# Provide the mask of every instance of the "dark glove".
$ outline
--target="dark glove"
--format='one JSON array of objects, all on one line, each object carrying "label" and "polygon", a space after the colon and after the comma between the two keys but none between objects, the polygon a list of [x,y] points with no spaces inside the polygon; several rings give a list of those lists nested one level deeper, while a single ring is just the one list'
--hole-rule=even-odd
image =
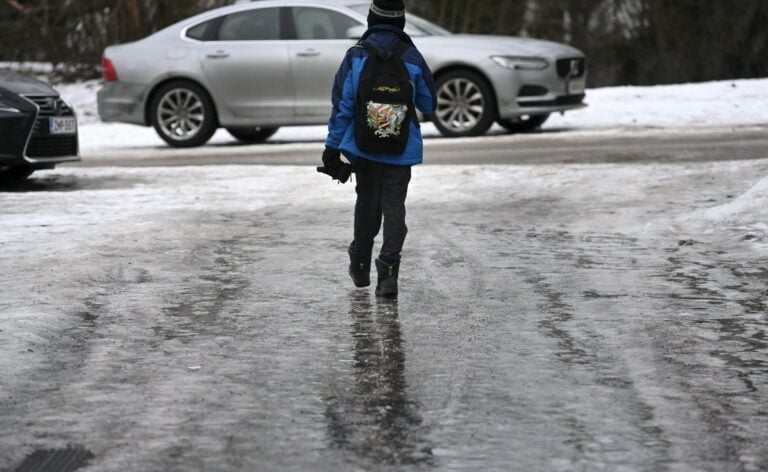
[{"label": "dark glove", "polygon": [[317,172],[329,175],[332,179],[337,180],[341,183],[345,183],[348,181],[351,174],[351,166],[348,164],[341,161],[340,156],[340,152],[337,150],[326,146],[322,156],[323,166],[317,168]]}]

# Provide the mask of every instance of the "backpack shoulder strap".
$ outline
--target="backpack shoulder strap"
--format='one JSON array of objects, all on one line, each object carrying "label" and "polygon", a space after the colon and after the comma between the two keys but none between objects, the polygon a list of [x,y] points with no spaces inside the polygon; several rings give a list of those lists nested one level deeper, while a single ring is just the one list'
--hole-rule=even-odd
[{"label": "backpack shoulder strap", "polygon": [[382,57],[380,51],[375,47],[369,43],[360,41],[352,48],[356,48],[358,47],[366,49],[370,56],[376,56],[380,59],[386,61],[390,58],[396,58],[401,59],[405,52],[411,47],[409,44],[399,40],[391,50],[392,54]]},{"label": "backpack shoulder strap", "polygon": [[366,49],[362,42],[358,42],[349,48],[348,51],[349,52],[355,49]]},{"label": "backpack shoulder strap", "polygon": [[366,51],[368,51],[368,56],[369,58],[375,56],[380,58],[382,54],[379,54],[379,50],[377,47],[370,43],[362,42],[362,41],[358,43],[361,47],[365,48]]},{"label": "backpack shoulder strap", "polygon": [[411,46],[407,43],[403,41],[398,41],[398,42],[393,49],[393,56],[398,58],[402,58],[402,57],[405,53],[405,52],[409,50]]}]

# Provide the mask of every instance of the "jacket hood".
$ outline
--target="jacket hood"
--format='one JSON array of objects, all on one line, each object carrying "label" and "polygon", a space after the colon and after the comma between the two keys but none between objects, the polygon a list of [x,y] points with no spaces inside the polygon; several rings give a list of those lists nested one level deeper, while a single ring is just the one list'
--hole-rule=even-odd
[{"label": "jacket hood", "polygon": [[11,71],[0,69],[0,87],[16,94],[37,95],[58,96],[58,94],[51,86],[46,83],[26,75]]},{"label": "jacket hood", "polygon": [[401,29],[391,25],[385,25],[381,24],[372,26],[368,29],[362,37],[360,41],[367,41],[378,48],[385,48],[389,47],[398,39],[412,46],[415,46],[410,36]]}]

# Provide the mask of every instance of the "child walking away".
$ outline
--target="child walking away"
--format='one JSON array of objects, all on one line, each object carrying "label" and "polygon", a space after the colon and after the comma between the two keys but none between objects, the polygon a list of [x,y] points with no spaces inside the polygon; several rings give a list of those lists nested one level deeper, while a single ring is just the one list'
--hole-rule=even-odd
[{"label": "child walking away", "polygon": [[[423,144],[416,109],[431,114],[437,105],[433,77],[424,59],[404,30],[406,18],[404,0],[374,0],[370,7],[367,30],[360,41],[348,51],[336,75],[332,95],[333,110],[329,122],[329,131],[322,159],[324,165],[317,169],[344,184],[353,171],[356,175],[357,202],[355,207],[354,238],[348,250],[350,260],[349,273],[356,287],[370,286],[371,261],[374,241],[383,223],[383,243],[375,263],[378,275],[376,296],[397,297],[401,253],[407,232],[405,202],[411,175],[411,167],[423,161]],[[342,153],[350,163],[341,162]]]}]

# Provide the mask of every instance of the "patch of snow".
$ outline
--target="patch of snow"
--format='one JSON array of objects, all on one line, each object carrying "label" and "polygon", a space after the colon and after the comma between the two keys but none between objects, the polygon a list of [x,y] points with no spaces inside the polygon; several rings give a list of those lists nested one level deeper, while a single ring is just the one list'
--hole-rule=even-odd
[{"label": "patch of snow", "polygon": [[768,79],[750,79],[658,86],[646,86],[612,87],[588,90],[586,101],[590,107],[562,116],[554,114],[544,127],[604,128],[609,127],[679,127],[768,124],[768,109],[764,105],[768,100]]},{"label": "patch of snow", "polygon": [[688,222],[696,222],[710,228],[714,225],[720,227],[726,226],[731,227],[740,227],[745,230],[757,232],[768,236],[768,226],[764,222],[768,221],[768,176],[760,180],[748,190],[728,203],[697,211],[683,219]]},{"label": "patch of snow", "polygon": [[76,111],[78,118],[78,123],[81,129],[88,126],[101,122],[98,115],[96,100],[96,94],[101,85],[100,80],[92,80],[71,84],[65,84],[55,85],[54,87],[60,94]]}]

